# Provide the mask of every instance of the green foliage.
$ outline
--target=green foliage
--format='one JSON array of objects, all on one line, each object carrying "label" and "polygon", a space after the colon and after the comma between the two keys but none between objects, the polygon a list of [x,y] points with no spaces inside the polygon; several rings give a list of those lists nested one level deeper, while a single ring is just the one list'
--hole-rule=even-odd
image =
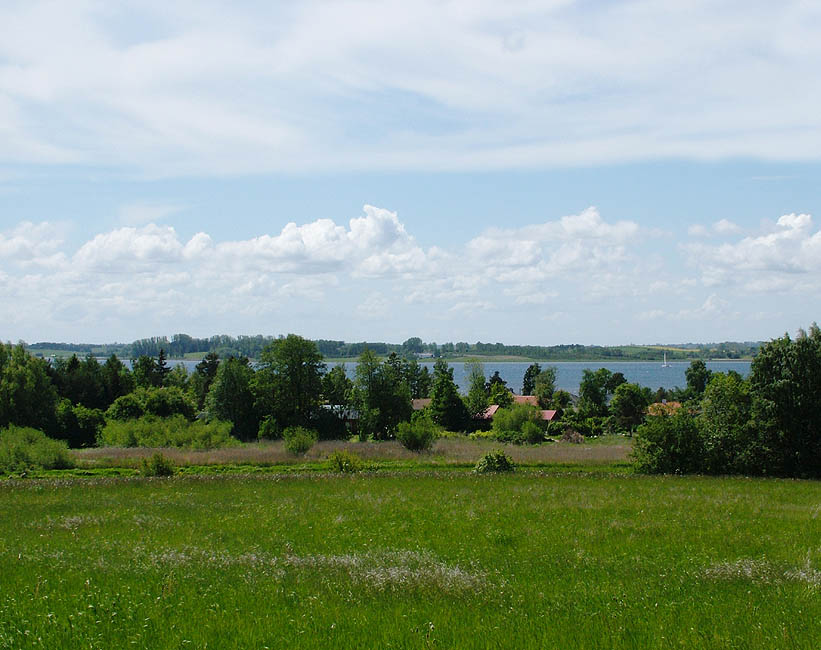
[{"label": "green foliage", "polygon": [[483,365],[477,361],[472,361],[465,364],[468,371],[468,392],[465,402],[465,406],[471,419],[477,418],[485,412],[489,405]]},{"label": "green foliage", "polygon": [[255,407],[252,386],[254,372],[248,359],[232,357],[219,364],[216,374],[205,401],[205,407],[211,417],[231,422],[233,435],[243,440],[250,440],[258,436],[260,428],[259,419]]},{"label": "green foliage", "polygon": [[258,431],[258,438],[261,439],[274,440],[280,438],[282,434],[282,432],[273,418],[269,416],[263,419],[260,423]]},{"label": "green foliage", "polygon": [[132,393],[117,398],[107,410],[106,415],[106,420],[128,420],[142,417],[144,415],[151,415],[161,417],[169,417],[173,415],[181,415],[187,419],[193,420],[195,413],[195,405],[191,397],[177,387],[162,387],[160,388],[139,388]]},{"label": "green foliage", "polygon": [[636,468],[639,472],[672,474],[693,473],[700,471],[703,467],[704,447],[695,417],[683,408],[670,416],[648,416],[644,424],[638,427],[635,437],[635,443],[633,455]]},{"label": "green foliage", "polygon": [[540,406],[545,409],[549,408],[554,394],[557,374],[557,368],[553,366],[548,366],[540,371],[538,375],[535,377],[534,384],[533,394],[537,396]]},{"label": "green foliage", "polygon": [[477,463],[474,470],[477,473],[506,472],[513,472],[515,468],[515,464],[512,460],[502,449],[486,453]]},{"label": "green foliage", "polygon": [[135,419],[141,417],[145,414],[144,402],[140,397],[138,393],[130,393],[117,398],[111,405],[106,412],[106,420],[126,420]]},{"label": "green foliage", "polygon": [[579,410],[586,417],[604,417],[608,414],[607,399],[610,392],[609,387],[615,390],[612,372],[604,367],[594,371],[585,368],[579,390],[580,399],[579,404]]},{"label": "green foliage", "polygon": [[319,408],[322,389],[322,376],[325,366],[315,343],[295,334],[290,334],[286,337],[274,340],[262,350],[258,369],[254,374],[250,389],[254,392],[256,409],[260,417],[271,416],[282,426],[309,426],[311,420]]},{"label": "green foliage", "polygon": [[514,404],[508,408],[499,408],[493,418],[492,430],[496,439],[503,442],[512,442],[517,444],[532,443],[537,443],[544,440],[543,422],[541,410],[529,404]]},{"label": "green foliage", "polygon": [[521,394],[527,396],[532,395],[535,388],[535,380],[541,371],[541,367],[539,363],[532,363],[526,370],[523,377],[523,382],[521,392]]},{"label": "green foliage", "polygon": [[714,373],[707,385],[701,404],[701,412],[698,418],[698,424],[704,447],[704,471],[711,473],[735,473],[755,470],[755,451],[750,419],[751,413],[751,399],[749,383],[736,373]]},{"label": "green foliage", "polygon": [[496,404],[502,409],[510,407],[514,402],[512,393],[503,383],[497,382],[490,382],[488,403],[492,404]]},{"label": "green foliage", "polygon": [[362,460],[358,455],[346,450],[336,450],[329,455],[327,459],[327,464],[330,471],[344,473],[356,473],[364,470],[364,464]]},{"label": "green foliage", "polygon": [[711,371],[706,368],[706,364],[701,360],[696,360],[691,362],[685,373],[687,388],[692,396],[699,398],[704,392],[711,376]]},{"label": "green foliage", "polygon": [[378,440],[390,438],[399,422],[410,420],[412,411],[410,387],[402,375],[402,362],[393,355],[381,364],[371,349],[365,349],[360,357],[356,370],[356,377],[352,394],[352,404],[359,414],[359,438],[365,440],[371,437]]},{"label": "green foliage", "polygon": [[430,450],[438,436],[438,428],[429,417],[416,417],[410,422],[403,422],[398,425],[396,436],[400,443],[409,450],[415,452],[420,452]]},{"label": "green foliage", "polygon": [[58,404],[56,412],[57,420],[57,428],[54,437],[64,440],[73,448],[92,446],[96,443],[97,437],[105,422],[104,413],[98,409],[91,409],[81,405],[72,406],[71,402],[64,397]]},{"label": "green foliage", "polygon": [[173,461],[158,452],[153,454],[150,458],[143,458],[140,467],[140,474],[145,477],[169,477],[174,475],[176,471],[176,467]]},{"label": "green foliage", "polygon": [[23,345],[14,346],[0,343],[0,428],[11,424],[38,429],[49,434],[54,433],[56,426],[56,417],[55,412],[58,398],[57,393],[48,375],[48,364],[41,359],[37,359],[28,354]]},{"label": "green foliage", "polygon": [[217,420],[208,421],[200,420],[191,422],[179,414],[164,419],[151,415],[131,420],[109,420],[99,436],[99,444],[103,446],[124,447],[170,447],[200,449],[211,449],[232,446],[239,443],[230,435],[231,423]]},{"label": "green foliage", "polygon": [[143,393],[144,401],[144,407],[146,415],[154,415],[160,417],[168,417],[174,415],[181,415],[190,420],[195,417],[195,406],[191,398],[187,395],[178,387],[160,387],[162,388],[148,389]]},{"label": "green foliage", "polygon": [[469,424],[470,416],[453,379],[453,369],[442,359],[435,361],[433,385],[431,396],[430,412],[432,421],[450,431],[465,431]]},{"label": "green foliage", "polygon": [[753,360],[750,378],[752,401],[752,428],[755,433],[755,458],[749,457],[760,473],[791,476],[821,477],[821,331],[814,322],[808,334],[801,331],[794,341],[787,335],[763,345],[758,356]]},{"label": "green foliage", "polygon": [[283,431],[284,447],[291,453],[295,455],[304,455],[317,441],[317,432],[303,427],[293,426],[287,428]]},{"label": "green foliage", "polygon": [[622,383],[615,390],[609,406],[610,412],[615,419],[616,425],[619,429],[626,431],[632,431],[643,422],[650,397],[647,391],[637,384],[629,383]]},{"label": "green foliage", "polygon": [[66,469],[74,466],[65,442],[51,439],[42,432],[33,428],[11,425],[6,428],[0,429],[0,473],[16,473],[38,469]]}]

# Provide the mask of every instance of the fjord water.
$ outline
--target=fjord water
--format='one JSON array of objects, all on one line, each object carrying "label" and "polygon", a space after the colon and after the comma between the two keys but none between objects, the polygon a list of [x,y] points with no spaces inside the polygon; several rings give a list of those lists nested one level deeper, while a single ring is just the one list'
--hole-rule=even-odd
[{"label": "fjord water", "polygon": [[[556,388],[577,394],[584,369],[596,370],[603,367],[614,373],[621,372],[629,382],[656,389],[660,387],[667,389],[686,386],[685,372],[690,365],[690,361],[670,362],[669,367],[662,367],[661,361],[637,362],[587,361],[583,362],[539,362],[541,367],[553,366],[557,368]],[[498,370],[501,377],[507,382],[507,386],[517,393],[521,391],[523,376],[531,362],[490,362],[483,362],[486,379]],[[706,361],[707,368],[714,372],[726,372],[732,370],[746,377],[750,371],[750,360]],[[462,392],[467,392],[469,387],[466,364],[462,362],[449,362],[449,366],[454,370],[454,379]],[[198,361],[186,360],[169,360],[169,365],[183,364],[189,372],[193,372]],[[347,374],[353,379],[357,361],[344,362]],[[432,371],[434,362],[428,360],[419,363]],[[328,369],[337,364],[329,363]]]}]

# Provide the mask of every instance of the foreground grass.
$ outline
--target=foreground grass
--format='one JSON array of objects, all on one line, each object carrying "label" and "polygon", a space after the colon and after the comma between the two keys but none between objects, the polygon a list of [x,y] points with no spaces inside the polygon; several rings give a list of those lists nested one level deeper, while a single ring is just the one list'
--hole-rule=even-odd
[{"label": "foreground grass", "polygon": [[428,647],[817,648],[821,628],[821,484],[814,482],[712,478],[523,474],[484,477],[457,472],[408,472],[350,476],[323,475],[25,481],[0,482],[0,647],[220,647],[424,648]]}]

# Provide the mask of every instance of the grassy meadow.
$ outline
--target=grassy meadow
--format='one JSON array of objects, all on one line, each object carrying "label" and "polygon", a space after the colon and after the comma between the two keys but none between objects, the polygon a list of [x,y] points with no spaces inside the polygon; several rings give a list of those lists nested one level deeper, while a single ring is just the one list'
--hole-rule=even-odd
[{"label": "grassy meadow", "polygon": [[266,648],[818,648],[821,637],[821,482],[688,477],[650,477],[597,472],[577,473],[530,468],[507,475],[476,475],[462,471],[416,470],[339,475],[317,472],[292,474],[179,476],[169,479],[109,478],[0,481],[0,648]]}]

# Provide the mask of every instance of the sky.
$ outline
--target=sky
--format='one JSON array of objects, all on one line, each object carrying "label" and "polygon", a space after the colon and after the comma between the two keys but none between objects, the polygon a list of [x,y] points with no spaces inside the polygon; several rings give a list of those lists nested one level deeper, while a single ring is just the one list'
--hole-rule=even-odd
[{"label": "sky", "polygon": [[821,4],[815,2],[538,0],[502,3],[489,1],[279,2],[7,0],[0,4],[0,335],[2,341],[126,342],[148,336],[295,333],[312,338],[401,342],[407,339],[546,345],[573,343],[604,345],[767,340],[819,320],[821,287]]}]

